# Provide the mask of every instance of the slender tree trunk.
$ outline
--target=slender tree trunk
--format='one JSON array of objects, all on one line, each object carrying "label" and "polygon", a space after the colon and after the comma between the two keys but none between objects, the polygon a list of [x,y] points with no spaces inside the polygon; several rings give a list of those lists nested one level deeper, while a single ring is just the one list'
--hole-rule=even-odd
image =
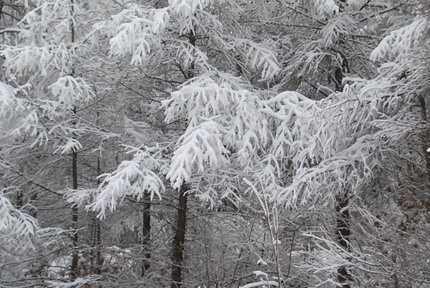
[{"label": "slender tree trunk", "polygon": [[[72,249],[73,249],[72,254],[71,271],[70,278],[72,282],[77,278],[79,254],[78,251],[78,206],[73,204],[72,209],[72,237],[71,235]],[[74,190],[78,189],[78,152],[73,150],[72,155],[72,187]],[[70,39],[71,43],[75,43],[75,29],[74,22],[70,21]],[[74,17],[74,0],[70,0],[70,14]],[[76,74],[72,65],[70,73],[72,75]],[[73,109],[73,114],[76,114],[76,106]],[[73,123],[74,126],[77,123]]]},{"label": "slender tree trunk", "polygon": [[[350,251],[350,237],[351,233],[350,228],[350,222],[349,203],[348,194],[350,194],[346,192],[336,197],[336,229],[337,239],[340,246],[346,251]],[[337,279],[339,283],[341,283],[342,287],[347,288],[351,287],[349,283],[352,279],[351,275],[345,266],[338,268],[337,274],[338,272]]]},{"label": "slender tree trunk", "polygon": [[[100,219],[96,217],[95,220],[95,236],[96,256],[96,265],[95,274],[101,274],[101,269],[103,262],[103,260],[101,256],[101,221]],[[97,163],[97,169],[98,175],[101,175],[100,159],[98,156]],[[97,183],[99,186],[100,182],[100,180],[98,177],[97,179]],[[99,116],[99,114],[97,111],[97,116]]]},{"label": "slender tree trunk", "polygon": [[[78,207],[77,205],[72,205],[72,234],[71,239],[73,252],[72,250],[71,274],[70,277],[72,282],[76,279],[78,270],[78,262],[79,258],[78,249]],[[72,153],[72,187],[75,191],[78,187],[78,169],[77,162],[78,154],[75,150]]]},{"label": "slender tree trunk", "polygon": [[[78,270],[78,262],[79,258],[78,249],[78,206],[73,204],[72,211],[72,228],[73,232],[72,237],[72,248],[73,246],[71,269],[71,280],[73,281],[76,279]],[[74,190],[78,189],[78,167],[77,163],[78,157],[78,152],[73,150],[72,155],[72,176],[73,188]],[[75,43],[75,28],[74,23],[72,20],[70,24],[71,38],[71,43]],[[74,0],[70,0],[70,14],[74,17]],[[71,70],[71,75],[74,75],[75,73],[74,67],[72,65]],[[76,106],[73,109],[73,114],[76,114]],[[77,124],[74,121],[73,125]]]},{"label": "slender tree trunk", "polygon": [[[172,244],[172,257],[171,284],[171,288],[180,288],[182,284],[182,272],[184,253],[184,247],[186,228],[187,206],[187,195],[186,193],[189,189],[188,185],[183,184],[179,192],[178,206],[177,211],[177,223],[175,231],[175,235]],[[193,62],[190,66],[189,70],[184,75],[187,80],[193,78],[195,74],[195,63]],[[193,31],[190,31],[188,35],[188,40],[191,45],[194,46],[196,45],[196,36]]]},{"label": "slender tree trunk", "polygon": [[142,261],[142,271],[141,275],[144,276],[146,271],[150,269],[150,261],[151,255],[149,251],[149,246],[151,238],[150,239],[151,225],[151,218],[150,211],[151,207],[150,198],[150,193],[145,193],[144,197],[143,212],[143,218],[142,239],[142,243],[143,255],[144,259]]},{"label": "slender tree trunk", "polygon": [[[19,190],[16,195],[16,199],[15,204],[18,209],[21,209],[24,205],[24,194]],[[24,168],[21,168],[20,166],[19,172],[23,174],[21,175],[25,175],[26,174]]]},{"label": "slender tree trunk", "polygon": [[94,216],[93,220],[93,224],[91,236],[91,272],[95,274],[101,274],[101,267],[102,263],[101,258],[101,229],[100,220],[96,217],[98,216]]},{"label": "slender tree trunk", "polygon": [[[344,187],[342,192],[336,196],[336,232],[338,243],[345,251],[350,251],[350,237],[351,233],[350,226],[349,198],[349,193],[346,187]],[[351,288],[350,284],[352,277],[346,266],[341,266],[337,271],[337,279],[343,288]],[[335,71],[335,89],[339,92],[343,90],[342,84],[344,71],[348,69],[346,59],[343,59],[341,67],[337,67]]]},{"label": "slender tree trunk", "polygon": [[183,185],[179,192],[179,201],[177,211],[177,223],[175,231],[175,235],[172,244],[172,264],[171,277],[172,281],[171,284],[171,288],[180,288],[182,284],[182,268],[183,264],[185,235],[186,230],[187,198],[186,192],[188,191],[187,185]]},{"label": "slender tree trunk", "polygon": [[103,262],[103,260],[101,256],[101,223],[100,219],[97,218],[96,221],[96,246],[97,248],[96,253],[96,257],[97,265],[95,273],[97,274],[101,274],[101,269]]},{"label": "slender tree trunk", "polygon": [[[91,270],[95,274],[101,274],[102,259],[101,256],[101,222],[96,215],[94,215],[93,224],[92,238],[91,257]],[[98,157],[97,160],[97,174],[100,175],[102,174],[101,170],[100,161],[100,157]],[[100,180],[101,179],[97,178],[97,186],[100,185]],[[97,123],[99,118],[99,113],[97,111]]]}]

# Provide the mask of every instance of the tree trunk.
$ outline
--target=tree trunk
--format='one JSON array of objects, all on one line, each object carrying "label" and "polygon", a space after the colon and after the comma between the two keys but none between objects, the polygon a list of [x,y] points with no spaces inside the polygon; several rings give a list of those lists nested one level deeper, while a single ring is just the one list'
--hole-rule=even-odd
[{"label": "tree trunk", "polygon": [[[94,227],[95,232],[94,238],[95,242],[94,245],[96,250],[95,257],[96,266],[94,272],[96,274],[101,274],[101,269],[103,262],[103,260],[101,256],[101,223],[100,219],[96,216],[95,217],[94,222],[95,228]],[[100,162],[100,157],[98,157],[97,162],[97,174],[100,175],[102,174]],[[100,184],[100,178],[97,178],[97,186],[101,185]],[[99,119],[99,114],[97,111],[97,119]]]},{"label": "tree trunk", "polygon": [[[72,282],[76,279],[78,270],[78,261],[79,257],[78,250],[78,209],[77,205],[72,205],[72,234],[71,238],[72,246],[72,254],[71,271],[70,278]],[[77,164],[78,152],[73,150],[72,155],[72,187],[75,191],[78,187],[78,169]],[[74,22],[70,20],[70,33],[71,31],[70,39],[71,43],[75,43],[75,29]],[[70,0],[70,14],[74,17],[74,0]],[[76,74],[72,65],[70,73],[72,75]],[[73,107],[73,114],[76,114],[76,107]],[[73,126],[77,123],[73,122]]]},{"label": "tree trunk", "polygon": [[[351,234],[350,227],[349,199],[349,193],[346,187],[344,187],[342,192],[336,196],[336,232],[338,243],[344,250],[349,251],[351,250],[349,238]],[[342,265],[337,271],[337,279],[343,288],[350,288],[350,283],[352,279],[351,275],[346,267]],[[343,87],[342,83],[344,70],[348,70],[348,65],[345,58],[343,59],[341,67],[337,67],[335,71],[335,87],[336,91],[342,91]]]},{"label": "tree trunk", "polygon": [[[177,223],[175,231],[175,235],[172,244],[172,254],[171,258],[172,262],[171,279],[171,288],[180,288],[182,284],[182,269],[183,263],[185,235],[186,231],[187,197],[186,193],[189,188],[187,184],[183,184],[179,191],[179,195],[177,211]],[[188,71],[184,75],[187,80],[192,79],[195,75],[195,64],[196,63],[192,62]],[[196,45],[196,36],[193,31],[190,31],[188,35],[188,40],[191,45],[194,46]]]},{"label": "tree trunk", "polygon": [[188,189],[186,185],[183,185],[179,192],[179,198],[177,212],[177,223],[175,231],[175,235],[172,244],[172,255],[171,288],[180,288],[182,284],[182,272],[184,248],[186,225],[187,203],[187,197],[186,193]]},{"label": "tree trunk", "polygon": [[142,239],[142,243],[143,255],[144,259],[142,261],[142,271],[141,275],[144,276],[146,271],[150,269],[150,261],[151,255],[149,251],[150,238],[151,226],[151,222],[150,211],[151,207],[150,198],[150,193],[145,193],[144,197],[143,210],[143,220]]},{"label": "tree trunk", "polygon": [[[350,242],[349,238],[351,234],[350,227],[350,220],[348,192],[345,193],[336,197],[336,229],[337,239],[340,246],[347,251],[351,251]],[[345,266],[338,268],[337,274],[338,272],[337,279],[339,283],[341,283],[342,287],[347,288],[351,287],[349,283],[352,279],[351,275]]]},{"label": "tree trunk", "polygon": [[[78,250],[78,209],[77,205],[72,205],[72,234],[71,238],[72,246],[72,254],[71,271],[70,278],[72,282],[76,279],[78,270],[78,261],[79,257]],[[72,155],[72,187],[75,191],[78,187],[78,181],[77,152],[73,150]]]},{"label": "tree trunk", "polygon": [[102,263],[101,254],[101,229],[100,220],[96,217],[98,216],[94,216],[93,221],[93,226],[91,238],[91,273],[97,274],[101,274],[101,267]]}]

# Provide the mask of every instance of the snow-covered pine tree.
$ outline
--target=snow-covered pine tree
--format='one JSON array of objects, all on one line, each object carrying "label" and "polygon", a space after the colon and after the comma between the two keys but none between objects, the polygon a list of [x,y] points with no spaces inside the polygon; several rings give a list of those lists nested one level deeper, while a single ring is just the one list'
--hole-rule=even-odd
[{"label": "snow-covered pine tree", "polygon": [[[327,98],[317,101],[306,98],[298,102],[289,96],[283,105],[273,99],[269,105],[276,130],[273,145],[268,152],[284,163],[262,170],[263,183],[275,183],[279,185],[261,185],[261,189],[269,187],[266,193],[273,203],[288,207],[288,211],[306,209],[309,218],[325,219],[325,227],[318,225],[304,227],[305,235],[311,237],[313,247],[304,249],[297,246],[293,260],[298,270],[293,272],[307,271],[299,278],[312,286],[331,283],[345,287],[357,287],[377,283],[383,285],[405,283],[411,284],[406,275],[413,275],[410,271],[400,271],[399,266],[409,261],[404,257],[406,249],[400,249],[390,257],[377,257],[387,252],[389,234],[405,226],[404,219],[410,219],[411,209],[425,209],[425,200],[408,189],[427,186],[422,181],[426,163],[425,144],[425,125],[426,114],[425,101],[420,96],[427,86],[421,80],[429,64],[424,61],[418,65],[415,55],[426,55],[424,31],[428,22],[423,15],[405,3],[388,1],[376,4],[364,1],[363,3],[347,3],[335,4],[337,9],[330,9],[330,15],[307,14],[301,5],[284,7],[292,13],[314,21],[312,26],[294,23],[288,24],[294,27],[298,26],[307,31],[316,29],[323,39],[292,38],[308,48],[295,50],[287,59],[290,67],[304,67],[297,76],[286,69],[284,83],[302,83],[299,91],[310,96],[313,89],[323,91]],[[393,188],[393,182],[383,180],[393,178],[393,173],[399,175],[407,174],[411,185]],[[380,28],[392,24],[393,28],[379,45],[376,41]],[[396,246],[407,239],[412,243],[421,237],[421,233],[397,238]],[[406,215],[397,214],[402,205],[398,197],[418,203],[402,209]],[[361,51],[356,50],[352,43],[361,43],[377,49],[372,52],[367,48]],[[389,60],[380,66],[374,66],[370,60]],[[307,5],[325,5],[329,2],[307,2]],[[402,159],[408,159],[407,169],[402,168]],[[400,122],[404,133],[410,133],[408,137],[401,137]],[[412,152],[410,146],[421,146],[418,151]],[[281,178],[271,171],[278,171],[281,166]],[[423,273],[421,269],[415,277],[422,279]],[[369,271],[377,271],[378,277],[373,277]],[[410,72],[412,66],[421,72]],[[412,24],[410,15],[417,15]],[[316,81],[327,84],[315,86]],[[395,44],[397,49],[392,49],[390,44]],[[409,72],[416,77],[406,77]],[[367,29],[375,29],[374,35]],[[285,281],[297,281],[294,277]],[[285,38],[295,34],[286,33]],[[401,144],[400,139],[409,139]],[[410,198],[404,196],[413,193]],[[411,130],[405,127],[416,127]]]},{"label": "snow-covered pine tree", "polygon": [[[26,253],[33,248],[32,237],[36,234],[38,227],[37,221],[28,214],[28,206],[14,199],[19,193],[19,187],[8,186],[6,181],[2,183],[0,195],[0,234],[1,261],[0,265],[5,266],[9,263],[19,262],[24,258]],[[15,95],[12,87],[4,83],[0,82],[0,138],[3,144],[2,149],[6,149],[9,143],[8,134],[10,128],[20,111],[19,107],[21,107],[20,100]],[[2,178],[7,179],[8,169],[12,168],[6,159],[4,158],[2,153],[0,160]],[[2,280],[6,281],[14,280],[14,269],[1,269],[0,276]],[[15,267],[20,265],[11,265]]]},{"label": "snow-covered pine tree", "polygon": [[[138,66],[146,77],[160,82],[161,93],[157,95],[163,99],[172,90],[171,97],[162,102],[165,109],[167,126],[160,147],[143,147],[143,150],[162,150],[165,158],[163,165],[149,166],[155,168],[158,176],[145,172],[152,179],[140,174],[142,170],[135,170],[133,175],[122,177],[125,166],[138,165],[139,155],[131,163],[124,163],[106,179],[92,208],[102,210],[115,207],[117,200],[129,195],[139,196],[144,191],[158,193],[161,184],[158,178],[167,177],[171,182],[171,186],[179,192],[175,235],[172,244],[172,256],[171,287],[180,287],[183,283],[182,269],[184,257],[188,197],[195,196],[211,206],[217,206],[221,198],[238,197],[237,193],[240,182],[223,181],[240,170],[248,171],[256,161],[258,151],[267,140],[264,121],[259,110],[261,104],[255,88],[251,83],[251,76],[260,75],[261,80],[268,82],[274,77],[279,69],[276,59],[270,49],[271,43],[256,43],[246,31],[238,29],[236,19],[243,15],[239,3],[219,1],[170,1],[163,7],[130,3],[110,19],[96,25],[95,29],[101,34],[110,36],[111,56],[131,56],[131,63]],[[124,188],[133,184],[137,185],[136,193]],[[126,186],[118,185],[125,180]],[[170,157],[165,151],[172,151]],[[160,183],[155,186],[149,183]]]},{"label": "snow-covered pine tree", "polygon": [[[17,186],[17,198],[26,205],[31,207],[41,226],[63,228],[62,234],[52,228],[53,234],[59,241],[45,241],[46,246],[40,245],[37,251],[38,270],[36,274],[26,272],[28,269],[17,275],[18,279],[24,279],[32,274],[36,283],[47,277],[53,277],[55,281],[65,281],[64,276],[68,274],[73,282],[78,276],[79,245],[77,236],[79,223],[77,206],[63,201],[65,191],[76,191],[79,177],[83,187],[96,184],[96,174],[86,167],[91,167],[96,162],[90,162],[98,156],[87,157],[88,162],[82,161],[78,167],[78,151],[88,149],[96,142],[108,138],[109,134],[101,131],[94,120],[96,116],[87,113],[95,102],[99,100],[95,92],[95,85],[90,83],[91,75],[87,74],[90,63],[84,57],[91,56],[86,36],[91,10],[99,4],[94,1],[52,0],[54,1],[21,1],[26,13],[16,27],[4,30],[6,34],[11,35],[6,42],[2,43],[0,53],[4,60],[5,81],[16,88],[20,106],[16,105],[16,110],[20,111],[6,135],[10,141],[10,147],[2,146],[2,153],[10,165],[6,168],[8,178],[3,177],[7,186]],[[67,254],[72,255],[70,267],[60,271],[49,266],[61,264],[68,258]],[[71,217],[63,211],[66,206],[72,209]],[[46,210],[45,206],[51,206],[50,211]],[[89,178],[82,178],[86,173]]]}]

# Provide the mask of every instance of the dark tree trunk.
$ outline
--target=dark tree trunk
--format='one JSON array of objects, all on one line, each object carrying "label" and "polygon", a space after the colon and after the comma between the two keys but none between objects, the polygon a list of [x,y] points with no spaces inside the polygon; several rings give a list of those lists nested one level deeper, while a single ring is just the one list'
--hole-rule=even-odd
[{"label": "dark tree trunk", "polygon": [[142,238],[142,242],[143,256],[144,258],[142,262],[142,271],[141,275],[144,276],[146,271],[150,269],[150,261],[151,255],[149,251],[149,247],[151,238],[150,239],[151,225],[151,216],[150,212],[151,206],[150,197],[150,193],[145,193],[144,197],[143,212],[143,221]]},{"label": "dark tree trunk", "polygon": [[[349,193],[346,187],[344,187],[342,192],[336,196],[336,233],[338,242],[341,247],[346,251],[350,251],[350,237],[351,233],[350,226],[349,199]],[[341,266],[337,271],[337,279],[343,288],[349,288],[351,287],[349,283],[352,281],[352,277],[346,266]],[[348,66],[347,62],[344,57],[343,59],[341,67],[337,67],[335,71],[335,86],[336,91],[342,91],[343,87],[342,83],[345,70],[348,70]]]},{"label": "dark tree trunk", "polygon": [[[71,237],[72,247],[72,253],[71,272],[70,277],[72,282],[76,279],[78,270],[78,261],[79,257],[78,250],[78,209],[77,205],[72,205],[72,233]],[[76,190],[78,187],[78,176],[77,157],[77,153],[75,150],[72,154],[72,188]]]},{"label": "dark tree trunk", "polygon": [[95,216],[93,220],[92,238],[91,247],[91,272],[95,274],[101,274],[101,267],[102,263],[101,254],[101,229],[100,220]]},{"label": "dark tree trunk", "polygon": [[184,253],[184,247],[186,227],[187,201],[187,197],[186,193],[188,189],[186,185],[183,185],[179,192],[179,198],[177,212],[177,223],[175,231],[175,235],[172,244],[172,264],[171,277],[172,281],[171,284],[171,288],[180,288],[182,284],[182,272]]},{"label": "dark tree trunk", "polygon": [[[172,244],[172,254],[171,258],[172,262],[171,277],[171,288],[180,288],[182,284],[182,272],[184,253],[184,247],[186,228],[187,206],[187,192],[189,188],[187,184],[183,184],[180,189],[179,194],[178,204],[177,211],[177,223],[175,231],[175,235]],[[184,71],[184,75],[187,80],[193,78],[195,75],[195,64],[196,63],[192,62],[187,72]],[[188,40],[191,45],[194,46],[196,45],[196,36],[193,31],[190,31],[188,35]]]},{"label": "dark tree trunk", "polygon": [[[103,262],[103,260],[101,256],[101,223],[100,219],[99,220],[97,216],[94,217],[94,225],[93,246],[92,244],[94,250],[95,247],[95,254],[93,249],[92,254],[92,255],[95,259],[95,266],[94,273],[97,274],[101,274],[101,269]],[[97,174],[100,175],[102,174],[100,163],[100,157],[98,157],[97,162]],[[100,180],[101,179],[97,178],[97,185],[100,185]],[[97,117],[99,117],[99,113],[97,111]]]},{"label": "dark tree trunk", "polygon": [[[348,193],[345,193],[336,197],[336,229],[337,239],[340,246],[346,251],[350,251],[350,237],[351,233],[350,228],[350,221],[349,204]],[[342,286],[342,287],[347,288],[351,287],[349,283],[352,279],[350,274],[346,267],[343,266],[338,269],[337,274],[338,272],[337,279]]]},{"label": "dark tree trunk", "polygon": [[[72,257],[70,278],[72,282],[77,278],[78,268],[78,262],[79,258],[78,247],[78,207],[76,204],[72,206],[72,234],[71,238],[72,246]],[[74,190],[78,189],[78,152],[73,150],[72,155],[72,187]],[[70,38],[71,43],[75,43],[75,29],[74,22],[70,20],[70,29],[71,33]],[[74,17],[74,0],[70,0],[70,14]],[[72,65],[70,73],[73,76],[75,73],[74,67]],[[73,114],[77,113],[76,107],[73,107]],[[72,122],[74,126],[77,122]]]}]

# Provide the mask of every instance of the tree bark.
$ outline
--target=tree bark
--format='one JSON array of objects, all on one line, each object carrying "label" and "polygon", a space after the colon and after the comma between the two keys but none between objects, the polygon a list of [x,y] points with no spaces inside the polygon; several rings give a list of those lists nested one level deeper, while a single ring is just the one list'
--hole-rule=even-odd
[{"label": "tree bark", "polygon": [[[95,274],[101,274],[101,269],[103,262],[103,260],[101,256],[101,223],[100,219],[96,216],[94,218],[94,239],[93,246],[96,250],[95,255],[95,263],[96,263],[94,271]],[[100,161],[100,157],[98,157],[97,160],[97,174],[100,175],[102,174]],[[97,186],[99,186],[101,181],[100,182],[100,178],[97,178]],[[99,119],[99,114],[97,111],[97,119]]]},{"label": "tree bark", "polygon": [[[350,237],[351,233],[350,226],[349,199],[349,193],[346,187],[344,187],[342,192],[336,196],[336,232],[338,243],[344,250],[349,251],[351,250],[350,243]],[[343,89],[342,80],[343,82],[344,71],[348,69],[348,65],[346,59],[344,58],[340,67],[336,67],[335,72],[335,90],[341,92]],[[343,288],[349,288],[351,287],[349,283],[352,281],[352,277],[346,266],[343,266],[337,269],[337,279]]]},{"label": "tree bark", "polygon": [[[350,228],[350,222],[349,203],[348,194],[346,191],[345,193],[336,197],[336,229],[337,239],[339,244],[344,250],[349,251],[351,250],[350,243],[350,237],[351,233]],[[351,275],[345,266],[338,268],[337,275],[337,279],[339,283],[341,283],[342,287],[347,288],[351,287],[349,283],[352,279]]]},{"label": "tree bark", "polygon": [[177,212],[177,223],[175,231],[175,235],[172,244],[172,257],[171,284],[171,288],[180,288],[182,284],[182,272],[184,252],[184,247],[186,227],[187,205],[187,193],[188,189],[186,185],[183,185],[179,192],[179,198]]},{"label": "tree bark", "polygon": [[143,211],[143,218],[142,237],[142,241],[143,257],[144,257],[142,261],[142,271],[141,276],[144,276],[146,271],[150,269],[150,262],[151,254],[149,251],[149,247],[151,238],[150,234],[151,230],[151,216],[150,211],[151,207],[150,198],[150,193],[146,192],[144,196]]},{"label": "tree bark", "polygon": [[[172,254],[171,258],[172,262],[171,277],[171,288],[180,288],[182,284],[182,272],[184,251],[184,247],[186,228],[187,206],[187,195],[186,193],[189,188],[187,184],[183,184],[179,191],[179,195],[177,213],[177,223],[175,231],[175,235],[172,244]],[[192,62],[187,73],[184,73],[185,78],[188,80],[195,76],[195,64],[196,63]],[[190,31],[187,36],[189,42],[192,46],[196,46],[196,36],[193,31]]]},{"label": "tree bark", "polygon": [[101,274],[101,267],[102,263],[101,254],[101,229],[100,220],[96,217],[98,216],[94,216],[93,221],[93,225],[91,239],[91,273],[97,274]]},{"label": "tree bark", "polygon": [[[72,282],[77,278],[78,266],[78,261],[79,257],[78,248],[78,208],[75,203],[72,207],[72,233],[71,237],[72,247],[72,254],[71,271],[70,278]],[[78,156],[76,151],[72,151],[72,187],[75,191],[78,187],[78,173],[77,160]]]},{"label": "tree bark", "polygon": [[[92,221],[93,223],[91,235],[91,250],[90,254],[91,260],[91,273],[97,274],[101,274],[101,267],[103,263],[103,260],[101,256],[101,222],[99,218],[94,213]],[[97,176],[102,174],[101,170],[100,155],[97,159]],[[99,186],[101,182],[99,178],[96,180],[97,186]],[[99,112],[97,112],[97,125],[98,123],[99,116]]]},{"label": "tree bark", "polygon": [[[72,257],[70,278],[73,282],[77,277],[79,256],[78,249],[78,207],[75,203],[72,207],[72,234],[71,238],[72,246]],[[78,153],[77,151],[72,151],[72,187],[75,191],[78,187]],[[75,43],[75,29],[74,22],[70,21],[70,39],[71,43]],[[70,0],[70,14],[74,17],[74,0]],[[76,74],[72,65],[70,73],[72,75]],[[76,107],[73,107],[73,114],[76,114]],[[73,126],[77,123],[73,122]]]}]

